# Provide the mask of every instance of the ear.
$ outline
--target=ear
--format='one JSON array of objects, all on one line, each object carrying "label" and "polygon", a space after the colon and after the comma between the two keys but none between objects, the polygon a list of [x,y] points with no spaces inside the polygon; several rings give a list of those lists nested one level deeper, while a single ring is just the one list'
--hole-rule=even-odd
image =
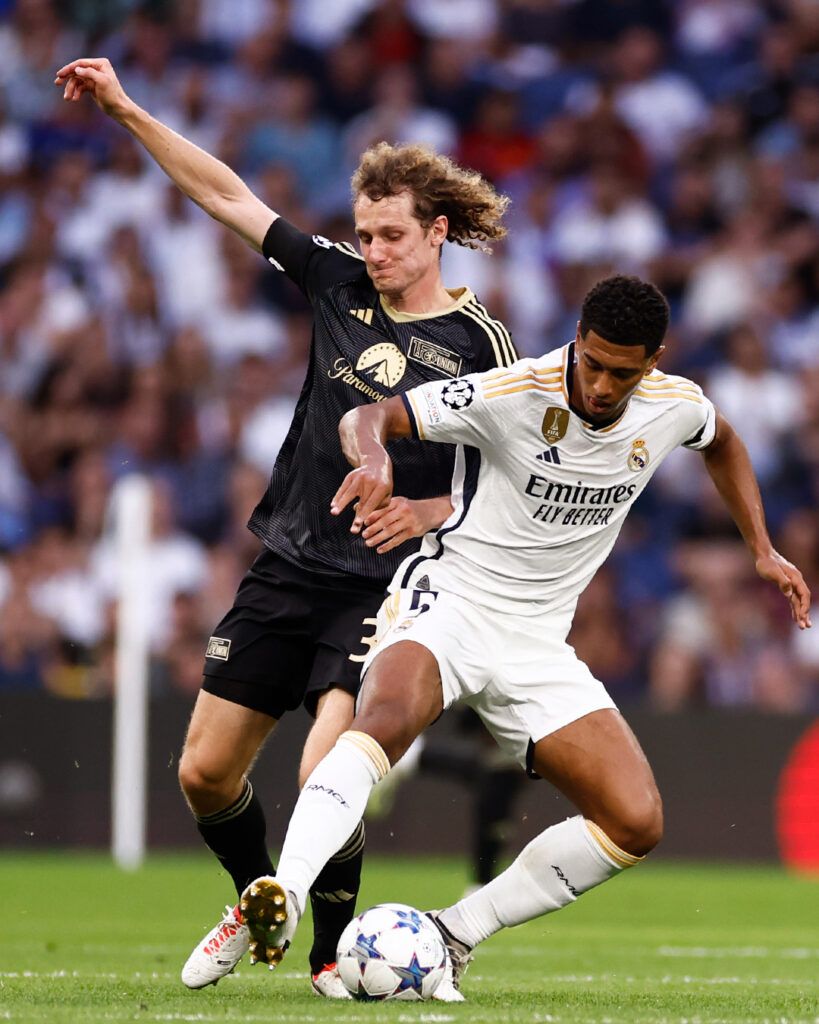
[{"label": "ear", "polygon": [[442,246],[446,240],[448,232],[448,218],[444,215],[439,215],[432,223],[429,230],[429,233],[432,244],[436,246]]},{"label": "ear", "polygon": [[662,354],[665,350],[665,346],[661,345],[657,350],[650,358],[643,376],[647,376],[651,374],[655,368]]},{"label": "ear", "polygon": [[581,332],[581,325],[580,320],[577,321],[576,330],[575,343],[577,344],[582,341]]}]

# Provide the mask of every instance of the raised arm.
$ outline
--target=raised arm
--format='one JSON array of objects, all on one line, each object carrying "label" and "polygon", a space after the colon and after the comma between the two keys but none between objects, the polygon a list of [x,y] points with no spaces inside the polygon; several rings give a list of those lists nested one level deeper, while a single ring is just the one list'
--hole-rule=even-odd
[{"label": "raised arm", "polygon": [[343,416],[338,427],[343,453],[354,469],[347,475],[332,500],[330,510],[333,515],[338,515],[355,499],[355,516],[350,532],[358,534],[368,516],[376,509],[389,503],[393,486],[392,463],[384,445],[391,439],[411,436],[411,430],[409,418],[401,398],[394,397],[381,402],[352,409]]},{"label": "raised arm", "polygon": [[85,92],[90,94],[101,110],[128,130],[142,145],[177,186],[212,217],[236,232],[259,252],[268,229],[278,215],[263,203],[228,166],[159,122],[128,97],[121,85],[110,62],[105,58],[85,58],[69,62],[57,72],[55,84],[64,87],[64,99],[70,102],[79,100]]},{"label": "raised arm", "polygon": [[716,433],[713,441],[703,452],[706,467],[753,557],[757,573],[763,578],[776,584],[789,601],[794,621],[803,629],[810,627],[810,592],[800,571],[774,549],[767,531],[761,497],[755,475],[745,446],[738,435],[724,417],[718,414]]}]

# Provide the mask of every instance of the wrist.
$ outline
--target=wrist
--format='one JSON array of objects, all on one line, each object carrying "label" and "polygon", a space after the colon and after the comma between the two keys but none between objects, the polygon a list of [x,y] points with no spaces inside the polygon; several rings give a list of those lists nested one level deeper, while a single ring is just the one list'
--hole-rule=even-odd
[{"label": "wrist", "polygon": [[108,114],[121,125],[135,135],[139,137],[139,129],[148,124],[149,114],[123,93],[122,98],[112,105]]},{"label": "wrist", "polygon": [[755,562],[765,558],[774,556],[776,553],[769,538],[756,543],[751,543],[748,545]]}]

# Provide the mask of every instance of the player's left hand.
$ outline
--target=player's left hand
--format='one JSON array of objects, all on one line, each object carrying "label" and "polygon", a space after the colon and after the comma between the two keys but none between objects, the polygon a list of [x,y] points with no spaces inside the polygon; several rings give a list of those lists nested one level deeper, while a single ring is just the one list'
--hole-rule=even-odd
[{"label": "player's left hand", "polygon": [[423,507],[421,503],[407,498],[393,496],[388,505],[372,512],[365,520],[362,535],[367,547],[376,547],[377,553],[383,554],[393,549],[411,538],[422,536],[429,528],[427,517],[423,516]]},{"label": "player's left hand", "polygon": [[790,603],[792,618],[801,629],[810,628],[812,624],[809,613],[811,596],[810,591],[799,569],[774,550],[769,554],[758,558],[755,563],[757,573],[763,578],[776,584]]}]

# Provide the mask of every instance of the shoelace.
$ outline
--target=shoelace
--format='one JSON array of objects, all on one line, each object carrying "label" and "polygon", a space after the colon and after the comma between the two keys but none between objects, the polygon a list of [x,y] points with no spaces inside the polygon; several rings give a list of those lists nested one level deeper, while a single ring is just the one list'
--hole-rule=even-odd
[{"label": "shoelace", "polygon": [[234,937],[244,923],[237,919],[234,913],[234,908],[227,905],[225,908],[225,914],[216,933],[204,949],[205,954],[216,953],[227,940]]},{"label": "shoelace", "polygon": [[312,975],[313,980],[317,980],[321,975],[327,972],[335,972],[337,969],[337,962],[333,962],[331,963],[327,963],[322,966],[320,970]]}]

